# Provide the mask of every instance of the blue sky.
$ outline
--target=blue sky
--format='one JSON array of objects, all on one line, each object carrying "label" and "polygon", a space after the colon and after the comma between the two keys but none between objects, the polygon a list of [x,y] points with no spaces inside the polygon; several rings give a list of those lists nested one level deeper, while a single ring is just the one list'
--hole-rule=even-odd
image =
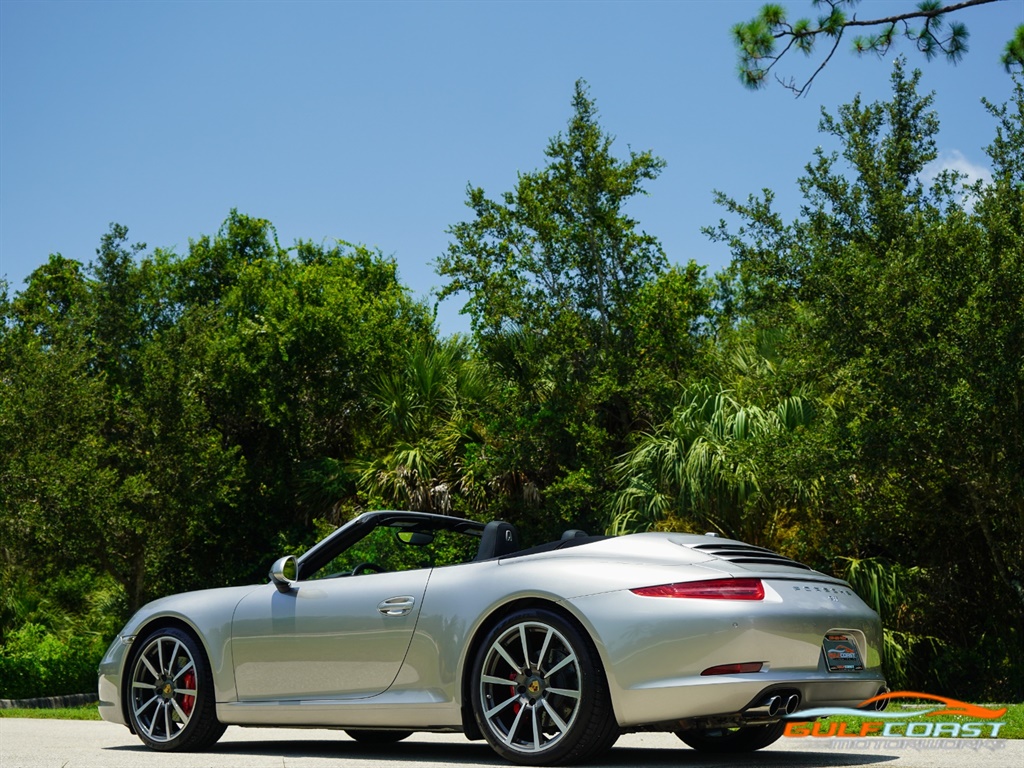
[{"label": "blue sky", "polygon": [[[441,284],[433,265],[450,241],[445,229],[470,215],[464,204],[466,183],[482,186],[492,198],[513,187],[517,174],[542,167],[547,139],[565,128],[575,79],[587,80],[618,155],[649,148],[668,162],[665,171],[629,209],[645,230],[659,238],[672,262],[695,260],[713,272],[728,263],[728,253],[699,233],[722,216],[711,200],[714,188],[740,198],[770,186],[784,212],[795,215],[800,197],[795,182],[816,145],[833,146],[816,130],[821,106],[833,110],[860,91],[869,100],[887,97],[892,58],[854,57],[845,46],[819,76],[807,97],[797,100],[777,85],[753,94],[737,82],[730,26],[755,15],[763,0],[660,2],[186,2],[119,2],[0,0],[0,272],[15,290],[53,252],[88,263],[111,221],[128,226],[132,240],[185,253],[189,239],[215,233],[232,208],[272,221],[284,246],[298,240],[363,242],[397,258],[402,281],[420,298]],[[924,71],[923,88],[934,91],[943,128],[939,143],[943,162],[983,174],[993,126],[979,99],[1004,102],[1012,86],[997,58],[1024,13],[1022,0],[1007,0],[956,14],[970,28],[970,51],[960,65],[924,61],[904,40],[897,48]],[[456,300],[440,305],[438,323],[444,334],[469,330]],[[906,0],[867,0],[858,7],[860,18],[908,10]],[[813,14],[809,0],[787,0],[792,17]],[[809,66],[794,59],[784,72],[799,75]]]}]

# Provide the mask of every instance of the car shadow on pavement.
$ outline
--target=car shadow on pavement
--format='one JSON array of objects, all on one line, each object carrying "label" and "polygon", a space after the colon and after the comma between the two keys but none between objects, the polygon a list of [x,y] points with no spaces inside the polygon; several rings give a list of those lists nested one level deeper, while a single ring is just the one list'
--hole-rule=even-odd
[{"label": "car shadow on pavement", "polygon": [[685,748],[675,749],[660,749],[637,747],[616,747],[604,757],[589,762],[588,766],[674,766],[678,768],[717,768],[721,766],[760,768],[841,768],[845,766],[861,766],[894,761],[899,758],[893,755],[856,753],[850,752],[762,751],[725,754],[713,754]]},{"label": "car shadow on pavement", "polygon": [[[209,755],[273,755],[288,759],[324,758],[325,760],[356,759],[371,761],[406,763],[413,762],[442,765],[479,764],[500,764],[504,763],[484,742],[459,744],[431,743],[410,741],[386,745],[368,745],[348,740],[270,740],[261,738],[253,741],[235,740],[220,742],[202,752]],[[132,752],[137,751],[144,754],[152,754],[151,750],[141,744],[106,748],[112,751]]]},{"label": "car shadow on pavement", "polygon": [[[395,744],[372,746],[348,740],[275,740],[260,739],[251,741],[237,740],[220,742],[205,752],[211,755],[272,755],[287,759],[317,759],[331,760],[348,759],[383,763],[417,763],[427,765],[511,765],[493,752],[485,742],[446,743],[407,741]],[[821,751],[817,752],[772,750],[747,753],[714,755],[682,747],[674,749],[618,746],[607,753],[587,762],[587,766],[670,766],[690,768],[717,768],[721,766],[760,768],[838,768],[886,763],[899,759],[895,755]],[[113,751],[135,751],[150,753],[147,748],[140,744],[107,748]]]}]

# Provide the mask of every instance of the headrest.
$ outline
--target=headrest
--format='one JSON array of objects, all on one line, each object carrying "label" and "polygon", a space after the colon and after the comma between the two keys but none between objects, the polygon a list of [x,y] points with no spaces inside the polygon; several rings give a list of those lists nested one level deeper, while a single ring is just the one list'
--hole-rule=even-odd
[{"label": "headrest", "polygon": [[485,560],[503,556],[519,550],[519,541],[518,534],[514,526],[504,521],[490,521],[484,528],[475,560]]}]

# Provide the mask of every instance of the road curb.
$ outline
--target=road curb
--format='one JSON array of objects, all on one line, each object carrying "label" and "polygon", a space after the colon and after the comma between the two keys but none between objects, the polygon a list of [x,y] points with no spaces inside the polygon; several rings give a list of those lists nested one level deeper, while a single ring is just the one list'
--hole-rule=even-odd
[{"label": "road curb", "polygon": [[0,709],[51,709],[84,706],[98,702],[98,694],[79,694],[51,697],[43,697],[23,699],[0,699]]}]

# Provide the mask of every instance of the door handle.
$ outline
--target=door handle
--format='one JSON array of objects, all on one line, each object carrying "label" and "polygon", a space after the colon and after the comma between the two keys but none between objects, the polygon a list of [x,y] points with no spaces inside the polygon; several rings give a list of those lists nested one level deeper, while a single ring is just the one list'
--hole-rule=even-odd
[{"label": "door handle", "polygon": [[410,613],[415,603],[415,598],[412,596],[397,596],[386,599],[380,602],[377,607],[378,611],[383,615],[388,616],[403,616]]}]

